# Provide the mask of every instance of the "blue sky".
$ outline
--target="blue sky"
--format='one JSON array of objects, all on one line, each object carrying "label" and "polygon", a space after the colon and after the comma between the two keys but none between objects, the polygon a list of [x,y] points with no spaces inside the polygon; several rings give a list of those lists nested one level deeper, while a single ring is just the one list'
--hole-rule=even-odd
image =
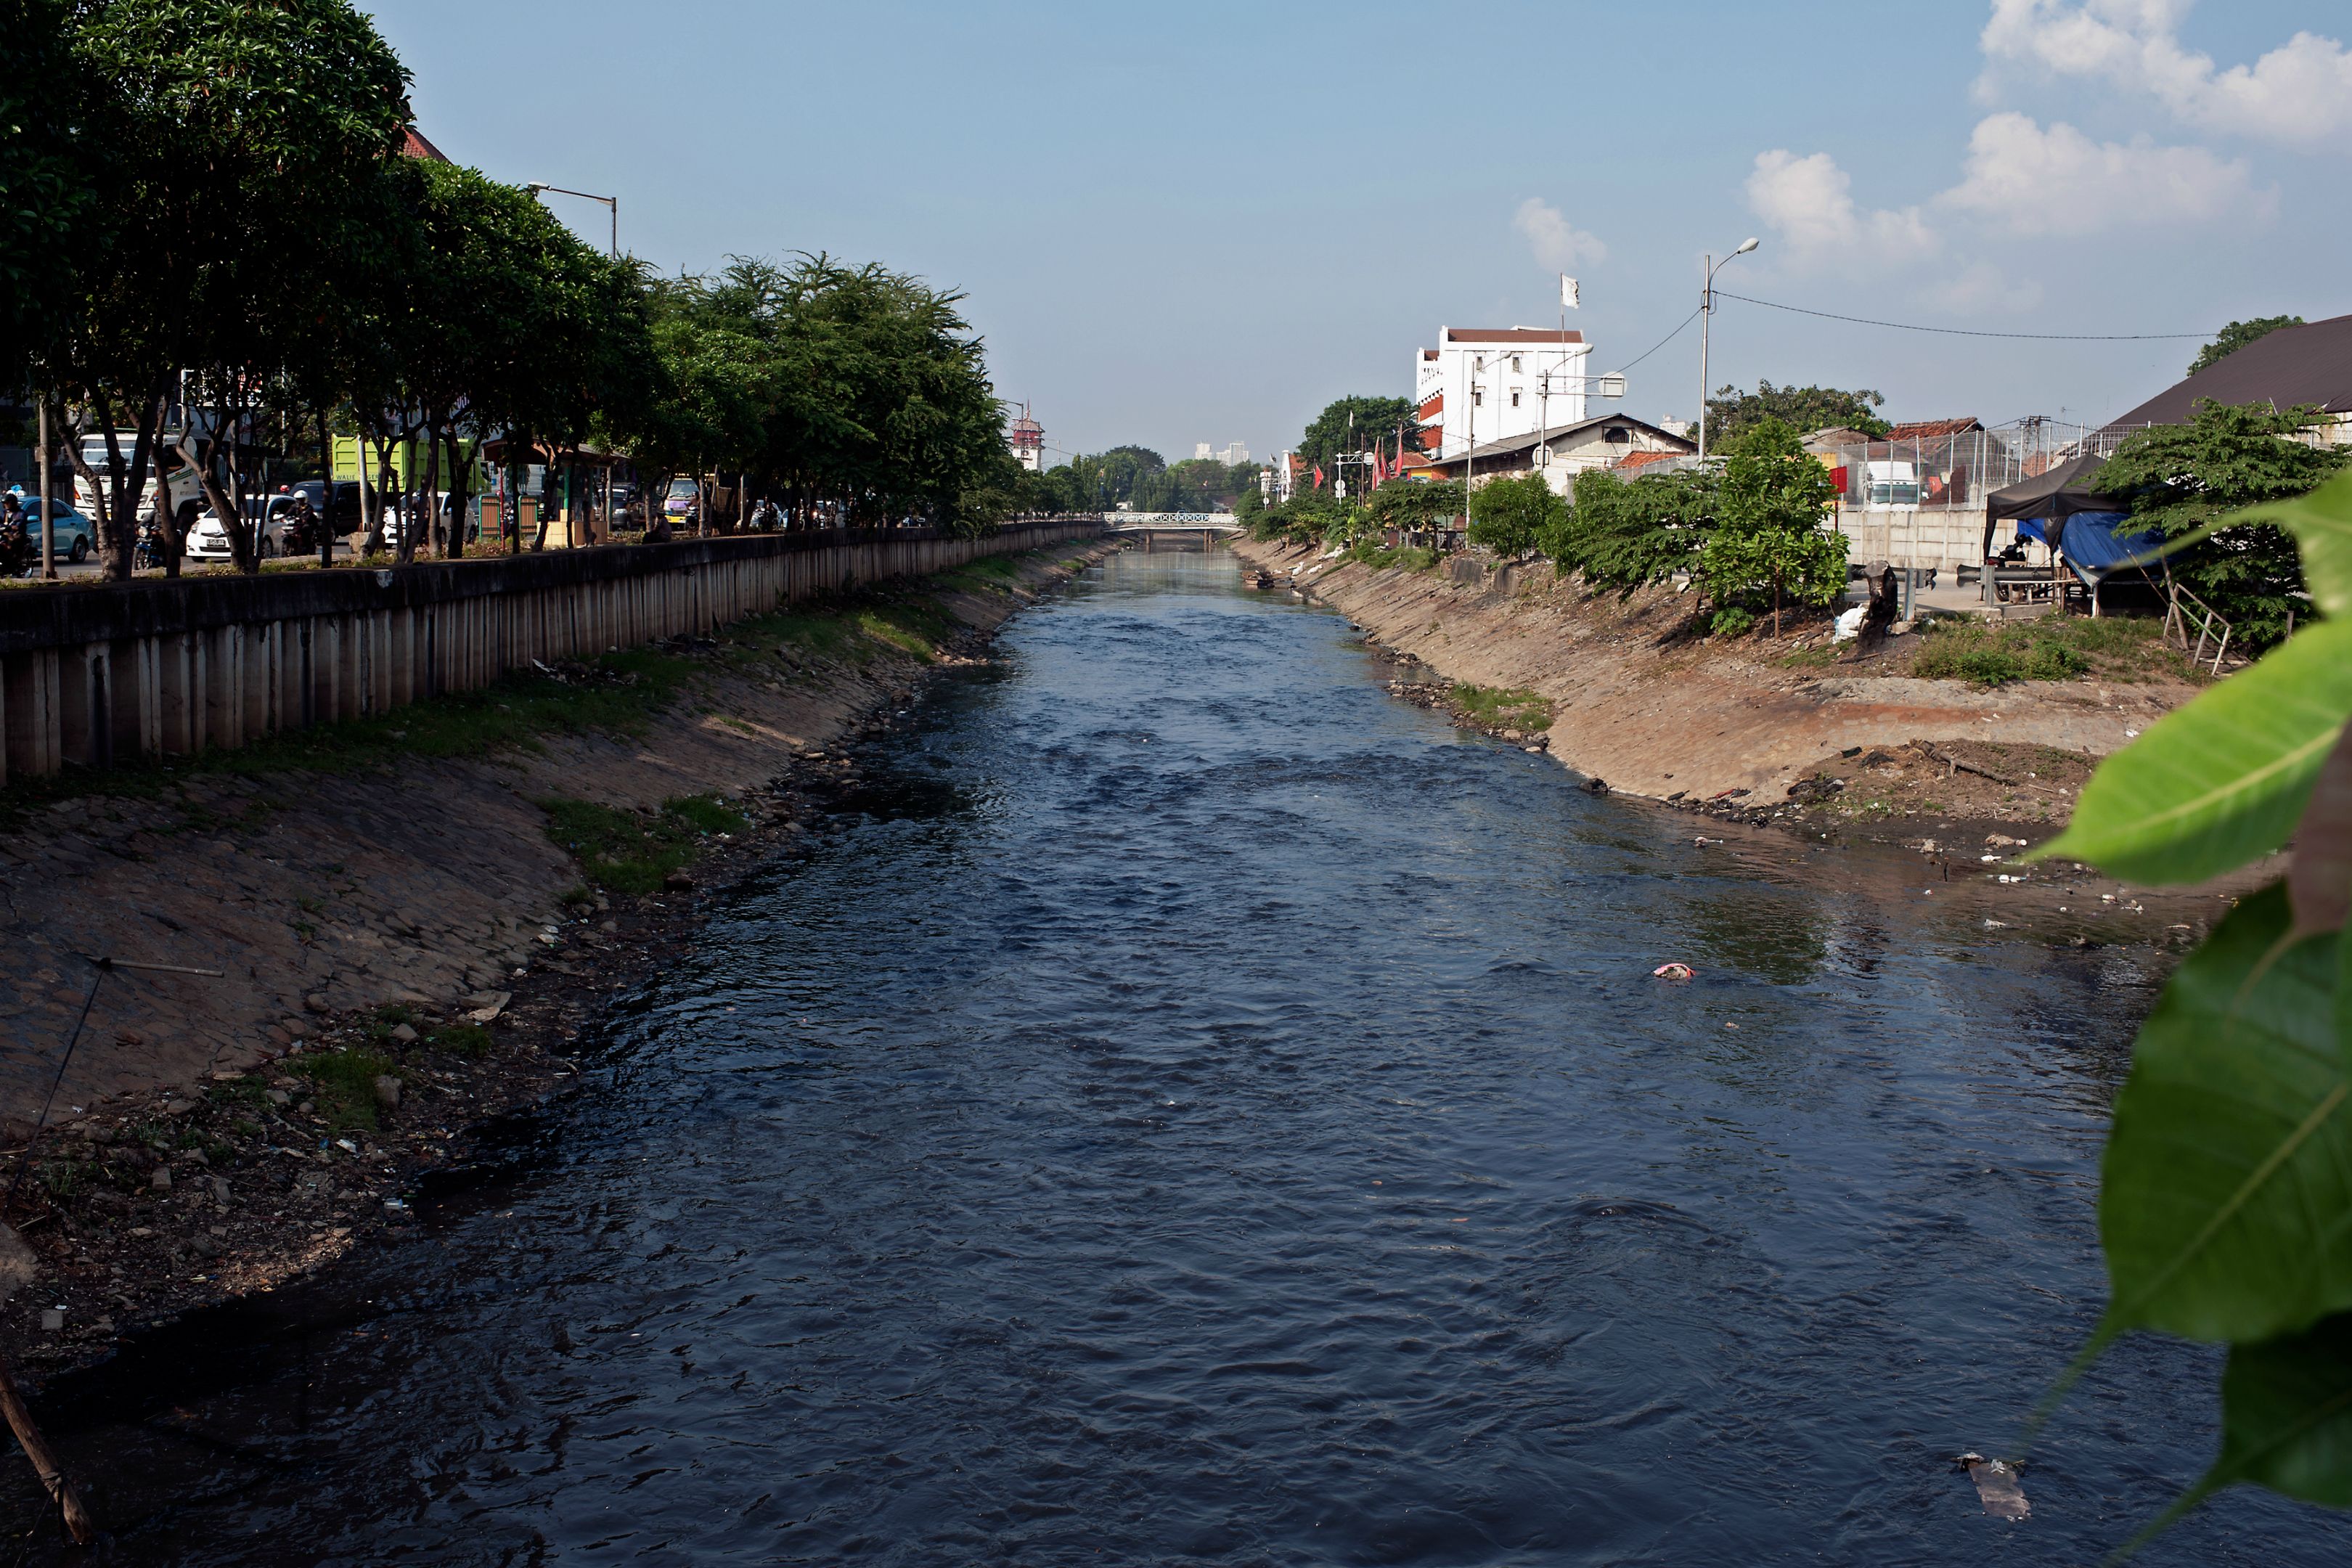
[{"label": "blue sky", "polygon": [[[1090,451],[1131,439],[1182,458],[1199,439],[1270,452],[1337,395],[1409,393],[1412,353],[1447,325],[1550,324],[1562,266],[1580,277],[1596,371],[1650,349],[1696,304],[1699,257],[1759,234],[1764,246],[1719,274],[1719,288],[1819,310],[1954,327],[2023,332],[2172,332],[2283,310],[2314,319],[2352,311],[2352,6],[2315,0],[1952,0],[1937,5],[1121,5],[396,0],[373,15],[413,73],[419,125],[451,156],[500,178],[619,194],[623,246],[672,270],[805,248],[882,262],[964,290],[1003,395],[1032,402],[1055,447]],[[2112,416],[2176,379],[2197,343],[2041,343],[1935,337],[1823,321],[1726,300],[1714,321],[1713,380],[1875,386],[1893,417]],[[1696,326],[1630,373],[1627,413],[1689,417],[1699,395]],[[560,202],[585,236],[604,242],[602,209]]]}]

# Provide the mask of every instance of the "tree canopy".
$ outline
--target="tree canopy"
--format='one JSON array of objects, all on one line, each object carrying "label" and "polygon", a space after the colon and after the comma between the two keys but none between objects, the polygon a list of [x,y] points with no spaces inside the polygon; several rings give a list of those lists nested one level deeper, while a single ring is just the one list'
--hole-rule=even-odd
[{"label": "tree canopy", "polygon": [[1559,528],[1568,515],[1569,506],[1549,486],[1540,474],[1531,473],[1497,479],[1479,486],[1469,497],[1469,541],[1509,557],[1532,552]]},{"label": "tree canopy", "polygon": [[2242,523],[2193,538],[2239,509],[2290,500],[2310,491],[2352,461],[2352,452],[2294,439],[2327,419],[2315,406],[2278,411],[2263,405],[2233,406],[2201,398],[2188,424],[2153,426],[2126,437],[2093,481],[2098,489],[2127,501],[2135,525],[2158,529],[2173,543],[2165,569],[2231,623],[2233,640],[2257,650],[2284,638],[2291,613],[2310,616],[2294,540],[2272,522]]},{"label": "tree canopy", "polygon": [[1344,454],[1351,454],[1391,444],[1401,427],[1410,442],[1418,426],[1417,405],[1405,397],[1349,395],[1331,401],[1306,427],[1297,451],[1308,467],[1324,467],[1328,478],[1336,477],[1336,458]]},{"label": "tree canopy", "polygon": [[1744,392],[1727,384],[1706,400],[1709,447],[1721,447],[1768,419],[1779,419],[1802,436],[1825,427],[1846,426],[1874,437],[1884,437],[1892,426],[1874,412],[1885,402],[1881,393],[1867,389],[1844,390],[1817,386],[1780,386],[1760,380],[1755,392]]},{"label": "tree canopy", "polygon": [[[89,466],[110,575],[128,574],[141,503],[168,437],[196,468],[246,569],[258,564],[242,521],[255,466],[301,431],[323,461],[328,426],[361,432],[392,486],[391,447],[423,436],[432,470],[446,449],[462,491],[461,438],[507,435],[511,453],[564,453],[592,439],[636,457],[645,469],[727,473],[831,503],[830,516],[868,522],[912,518],[973,530],[1036,499],[1004,447],[1002,411],[958,295],[886,268],[804,254],[779,262],[736,258],[716,275],[666,279],[583,244],[529,192],[437,161],[401,156],[409,116],[406,70],[349,0],[0,0],[12,79],[0,86],[0,374],[32,380],[71,426],[107,436],[104,461]],[[179,561],[172,508],[162,509],[168,571]],[[185,398],[199,413],[167,433],[165,413]]]},{"label": "tree canopy", "polygon": [[2213,340],[2203,346],[2187,368],[2186,374],[2192,376],[2263,337],[2282,328],[2305,324],[2300,315],[2277,315],[2230,321],[2216,334]]}]

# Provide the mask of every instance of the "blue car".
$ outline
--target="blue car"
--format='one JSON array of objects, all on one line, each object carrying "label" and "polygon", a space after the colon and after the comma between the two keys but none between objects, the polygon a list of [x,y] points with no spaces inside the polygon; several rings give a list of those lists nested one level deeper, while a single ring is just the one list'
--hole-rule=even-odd
[{"label": "blue car", "polygon": [[[53,550],[57,558],[78,563],[87,560],[99,548],[94,521],[67,502],[52,497],[54,538]],[[26,496],[24,500],[26,538],[36,561],[38,557],[41,536],[41,503],[37,496]]]}]

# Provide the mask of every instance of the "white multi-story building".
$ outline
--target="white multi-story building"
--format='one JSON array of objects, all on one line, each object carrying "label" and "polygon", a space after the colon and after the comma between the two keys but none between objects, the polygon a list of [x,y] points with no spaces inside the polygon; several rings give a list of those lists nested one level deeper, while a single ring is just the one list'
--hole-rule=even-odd
[{"label": "white multi-story building", "polygon": [[1008,446],[1019,465],[1031,472],[1042,472],[1045,467],[1044,433],[1041,425],[1031,416],[1028,405],[1024,404],[1018,417],[1010,422],[1006,435]]},{"label": "white multi-story building", "polygon": [[1457,458],[1474,441],[1480,446],[1553,426],[1580,423],[1586,418],[1587,360],[1591,348],[1579,331],[1517,327],[1504,329],[1441,329],[1438,347],[1416,351],[1415,385],[1424,447],[1443,458]]},{"label": "white multi-story building", "polygon": [[1290,499],[1295,492],[1297,478],[1298,462],[1295,451],[1285,449],[1275,454],[1266,468],[1261,471],[1260,491],[1268,504],[1278,504]]},{"label": "white multi-story building", "polygon": [[1250,453],[1245,444],[1237,441],[1229,444],[1220,456],[1220,460],[1229,467],[1244,465],[1250,461]]}]

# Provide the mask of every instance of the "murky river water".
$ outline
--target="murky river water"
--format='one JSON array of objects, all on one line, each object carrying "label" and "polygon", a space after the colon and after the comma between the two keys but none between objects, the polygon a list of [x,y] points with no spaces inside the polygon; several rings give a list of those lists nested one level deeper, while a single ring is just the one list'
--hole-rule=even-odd
[{"label": "murky river water", "polygon": [[[2092,1203],[2104,1112],[2153,983],[2128,954],[2001,943],[1851,857],[1779,844],[1697,847],[1689,820],[1581,795],[1558,767],[1390,700],[1339,618],[1244,595],[1225,556],[1131,556],[1007,630],[1002,667],[952,684],[900,742],[859,825],[730,896],[696,956],[616,1016],[588,1089],[555,1116],[512,1181],[444,1205],[420,1239],[221,1334],[58,1389],[45,1412],[121,1533],[101,1556],[116,1563],[1957,1563],[2090,1562],[2198,1471],[2213,1443],[2208,1354],[2152,1341],[2127,1345],[2076,1395],[2026,1472],[2030,1522],[1988,1520],[1953,1455],[2002,1451],[2100,1305]],[[2352,1530],[2315,1512],[2242,1492],[2205,1510],[2145,1560],[2277,1567],[2343,1560]],[[1689,985],[1648,977],[1670,957],[1698,966]]]}]

